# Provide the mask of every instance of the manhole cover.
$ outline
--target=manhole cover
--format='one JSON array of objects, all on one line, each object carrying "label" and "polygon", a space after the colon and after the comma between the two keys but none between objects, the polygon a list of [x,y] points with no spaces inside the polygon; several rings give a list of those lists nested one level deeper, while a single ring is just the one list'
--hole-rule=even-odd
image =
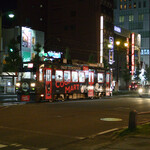
[{"label": "manhole cover", "polygon": [[122,121],[122,119],[118,118],[100,118],[100,120],[105,121]]}]

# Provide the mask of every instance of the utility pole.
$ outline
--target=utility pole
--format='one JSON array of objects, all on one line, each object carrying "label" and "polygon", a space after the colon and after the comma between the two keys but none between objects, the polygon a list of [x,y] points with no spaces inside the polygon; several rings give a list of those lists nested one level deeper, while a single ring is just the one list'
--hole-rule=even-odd
[{"label": "utility pole", "polygon": [[2,48],[2,12],[0,10],[0,75],[2,72],[2,52],[1,54]]}]

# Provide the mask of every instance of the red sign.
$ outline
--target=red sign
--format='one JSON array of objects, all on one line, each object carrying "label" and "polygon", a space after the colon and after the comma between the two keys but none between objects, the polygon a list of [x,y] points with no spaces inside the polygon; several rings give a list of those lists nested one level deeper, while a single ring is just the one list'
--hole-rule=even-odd
[{"label": "red sign", "polygon": [[88,97],[93,97],[94,95],[94,90],[93,86],[89,86],[88,93]]},{"label": "red sign", "polygon": [[90,70],[89,69],[88,66],[83,66],[83,70],[86,71]]},{"label": "red sign", "polygon": [[30,95],[22,95],[21,100],[22,101],[30,101]]}]

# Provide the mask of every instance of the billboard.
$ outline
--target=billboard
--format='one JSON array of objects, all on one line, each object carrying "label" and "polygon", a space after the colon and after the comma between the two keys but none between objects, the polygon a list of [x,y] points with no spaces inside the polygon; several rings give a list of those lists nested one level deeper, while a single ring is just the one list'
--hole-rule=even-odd
[{"label": "billboard", "polygon": [[[25,27],[21,27],[21,52],[23,60],[23,62],[27,62],[31,61],[34,57],[36,53],[34,50],[35,45],[37,42],[40,43],[40,44],[43,48],[44,44],[44,32],[34,30],[30,28]],[[40,56],[42,57],[44,53],[44,49],[41,49],[41,51]]]}]

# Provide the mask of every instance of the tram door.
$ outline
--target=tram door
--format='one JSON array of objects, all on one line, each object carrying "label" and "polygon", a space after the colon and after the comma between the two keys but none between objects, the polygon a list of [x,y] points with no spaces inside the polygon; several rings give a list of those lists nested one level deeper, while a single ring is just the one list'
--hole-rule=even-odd
[{"label": "tram door", "polygon": [[45,97],[46,101],[47,99],[51,99],[52,97],[52,70],[50,68],[46,68],[45,77]]}]

